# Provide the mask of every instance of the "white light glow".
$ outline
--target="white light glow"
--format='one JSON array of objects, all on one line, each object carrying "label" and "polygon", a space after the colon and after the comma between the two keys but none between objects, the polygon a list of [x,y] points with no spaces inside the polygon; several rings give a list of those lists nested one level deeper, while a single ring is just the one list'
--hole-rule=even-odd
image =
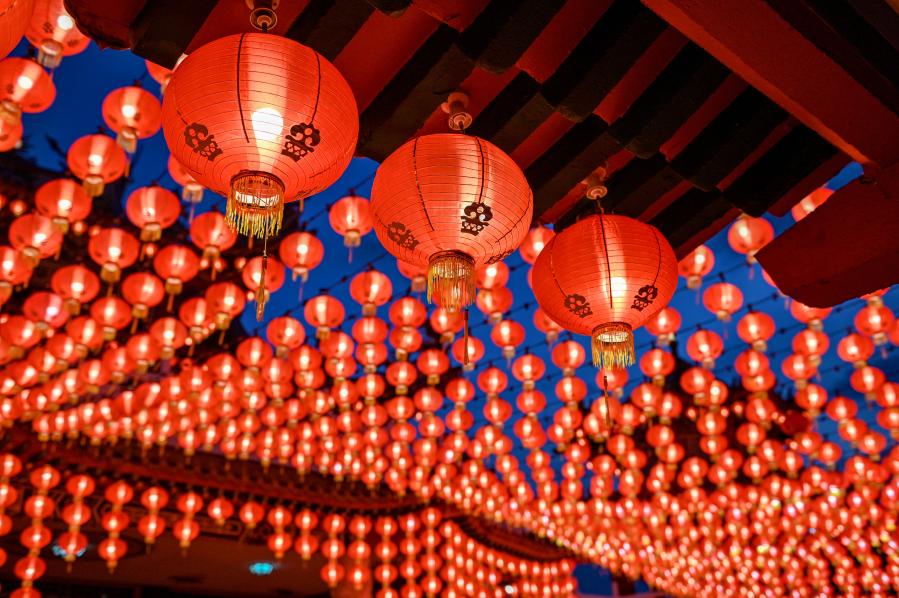
[{"label": "white light glow", "polygon": [[263,141],[273,141],[281,136],[284,124],[283,118],[281,114],[272,108],[266,107],[254,111],[251,115],[251,119],[252,125],[256,138]]}]

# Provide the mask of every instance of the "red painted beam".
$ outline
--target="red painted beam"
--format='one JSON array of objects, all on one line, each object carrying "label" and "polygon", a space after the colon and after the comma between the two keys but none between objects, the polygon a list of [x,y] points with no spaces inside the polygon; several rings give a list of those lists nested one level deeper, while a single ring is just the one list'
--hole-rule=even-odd
[{"label": "red painted beam", "polygon": [[876,179],[860,178],[836,192],[814,212],[777,237],[757,254],[758,260],[782,292],[802,303],[815,307],[828,307],[899,282],[899,165],[878,173]]},{"label": "red painted beam", "polygon": [[641,0],[652,10],[740,76],[854,159],[862,163],[874,163],[886,167],[899,161],[899,117],[888,108],[809,40],[794,29],[763,0]]}]

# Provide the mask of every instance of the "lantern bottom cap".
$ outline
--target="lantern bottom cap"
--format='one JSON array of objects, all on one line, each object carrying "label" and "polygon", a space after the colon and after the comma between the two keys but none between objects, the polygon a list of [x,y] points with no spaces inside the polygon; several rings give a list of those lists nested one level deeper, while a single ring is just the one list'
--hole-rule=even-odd
[{"label": "lantern bottom cap", "polygon": [[592,332],[592,344],[593,362],[596,367],[622,369],[635,363],[635,352],[633,330],[630,324],[622,322],[612,322],[596,326]]},{"label": "lantern bottom cap", "polygon": [[474,301],[475,293],[474,259],[466,254],[459,251],[442,251],[431,256],[428,267],[427,288],[428,302],[435,303],[450,312],[458,312],[470,305]]},{"label": "lantern bottom cap", "polygon": [[242,171],[232,177],[226,210],[226,221],[232,230],[249,237],[268,238],[276,235],[281,230],[284,202],[284,185],[278,177],[261,171]]}]

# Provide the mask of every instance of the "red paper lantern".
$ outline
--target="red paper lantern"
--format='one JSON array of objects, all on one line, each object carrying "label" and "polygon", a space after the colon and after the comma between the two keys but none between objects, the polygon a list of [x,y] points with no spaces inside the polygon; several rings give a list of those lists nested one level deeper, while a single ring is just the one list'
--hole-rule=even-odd
[{"label": "red paper lantern", "polygon": [[114,181],[122,177],[127,167],[127,158],[122,148],[118,146],[114,140],[104,134],[93,134],[84,136],[75,141],[70,147],[67,154],[67,161],[69,168],[75,176],[81,179],[85,191],[92,197],[96,197],[102,194],[106,184]]},{"label": "red paper lantern", "polygon": [[750,311],[740,319],[737,325],[737,332],[740,338],[745,342],[750,344],[757,351],[765,351],[767,347],[767,342],[774,334],[776,330],[776,325],[772,317],[766,313],[762,312]]},{"label": "red paper lantern", "polygon": [[174,156],[170,155],[167,164],[169,173],[173,180],[182,187],[181,198],[191,204],[193,211],[193,206],[201,202],[203,198],[204,187],[196,181],[187,169],[176,160]]},{"label": "red paper lantern", "polygon": [[393,288],[390,279],[384,274],[374,269],[370,269],[357,274],[352,280],[349,288],[351,297],[358,303],[362,305],[362,315],[370,316],[375,314],[377,307],[384,305],[390,300],[393,294]]},{"label": "red paper lantern", "polygon": [[824,187],[817,189],[805,197],[791,209],[791,213],[795,221],[799,222],[825,202],[833,193],[833,191]]},{"label": "red paper lantern", "polygon": [[687,283],[687,288],[692,289],[698,288],[701,284],[702,278],[711,272],[714,266],[715,261],[714,254],[709,248],[704,245],[700,245],[689,254],[678,262],[678,273],[686,279]]},{"label": "red paper lantern", "polygon": [[339,200],[332,205],[329,211],[329,220],[334,231],[343,236],[345,246],[350,248],[359,246],[361,242],[361,237],[369,233],[372,229],[372,215],[369,201],[365,198],[354,195],[350,195]]},{"label": "red paper lantern", "polygon": [[68,232],[69,224],[84,220],[90,214],[92,206],[91,199],[79,184],[71,179],[55,179],[41,185],[35,193],[35,202],[38,212],[47,217],[52,219],[55,226],[63,233]]},{"label": "red paper lantern", "polygon": [[732,315],[738,311],[742,306],[743,302],[743,295],[739,288],[732,284],[724,282],[720,282],[709,286],[703,293],[703,303],[708,310],[716,315],[719,320],[725,321],[729,321]]},{"label": "red paper lantern", "polygon": [[66,308],[71,314],[76,315],[80,312],[82,304],[92,301],[100,291],[100,282],[98,278],[92,271],[81,265],[69,265],[55,271],[51,279],[51,286],[55,292],[61,296],[65,302]]},{"label": "red paper lantern", "polygon": [[37,62],[25,58],[11,57],[0,61],[0,118],[12,124],[20,123],[22,113],[39,113],[50,107],[56,96],[56,90],[52,78]]},{"label": "red paper lantern", "polygon": [[25,34],[30,43],[38,49],[38,60],[44,66],[51,69],[59,66],[63,56],[71,56],[84,51],[89,44],[90,39],[79,31],[74,20],[65,9],[64,0],[34,0],[34,11],[28,28]]},{"label": "red paper lantern", "polygon": [[326,188],[341,175],[353,155],[358,133],[358,113],[351,89],[331,63],[316,52],[288,38],[262,33],[224,36],[195,50],[175,69],[163,100],[163,129],[170,151],[201,185],[228,197],[228,223],[245,235],[268,238],[280,230],[284,202],[305,198]]},{"label": "red paper lantern", "polygon": [[677,263],[669,243],[654,227],[623,216],[599,214],[584,218],[555,236],[539,255],[534,267],[534,293],[541,307],[549,316],[569,330],[592,337],[594,364],[600,367],[612,366],[623,367],[634,363],[633,331],[665,306],[673,295],[677,282]]},{"label": "red paper lantern", "polygon": [[304,281],[308,279],[308,272],[318,266],[324,257],[324,249],[322,243],[312,233],[302,231],[292,233],[284,237],[279,246],[279,255],[284,264],[291,269],[294,279],[298,276]]},{"label": "red paper lantern", "polygon": [[230,249],[237,242],[237,235],[228,227],[225,217],[220,213],[213,210],[200,215],[193,219],[190,224],[190,232],[191,240],[203,253],[203,257],[210,262],[213,278],[216,271],[215,262],[223,251]]},{"label": "red paper lantern", "polygon": [[145,242],[158,241],[161,237],[162,231],[176,222],[180,214],[180,203],[173,193],[157,185],[137,188],[129,196],[126,203],[126,214],[130,222],[141,229],[141,240]]},{"label": "red paper lantern", "polygon": [[375,221],[375,232],[385,248],[397,258],[418,266],[428,266],[428,299],[451,311],[458,311],[470,305],[475,299],[474,272],[477,267],[503,259],[519,246],[528,230],[533,207],[532,194],[524,175],[512,159],[491,143],[476,137],[459,134],[434,134],[413,139],[399,148],[383,162],[375,177],[371,203]]},{"label": "red paper lantern", "polygon": [[158,132],[161,126],[161,105],[155,96],[138,86],[127,86],[113,90],[107,95],[102,105],[102,114],[107,125],[117,133],[117,142],[127,153],[135,153],[138,139],[144,139],[154,135]]},{"label": "red paper lantern", "polygon": [[765,218],[754,218],[743,214],[731,226],[728,231],[728,243],[734,251],[747,256],[747,260],[751,265],[756,261],[754,256],[757,252],[774,238],[774,228]]},{"label": "red paper lantern", "polygon": [[530,264],[534,264],[540,253],[548,242],[556,234],[550,229],[542,226],[538,226],[529,230],[522,243],[519,251],[523,260]]},{"label": "red paper lantern", "polygon": [[0,117],[0,152],[8,151],[17,147],[21,140],[23,133],[23,127],[21,122],[17,122],[10,123]]},{"label": "red paper lantern", "polygon": [[9,227],[8,236],[10,242],[15,249],[21,252],[27,263],[32,267],[36,266],[41,260],[51,257],[57,254],[61,248],[63,236],[49,218],[35,213],[30,213],[16,218]]},{"label": "red paper lantern", "polygon": [[16,47],[24,33],[31,19],[34,9],[34,0],[3,0],[0,4],[0,20],[4,25],[0,32],[0,58],[4,58]]}]

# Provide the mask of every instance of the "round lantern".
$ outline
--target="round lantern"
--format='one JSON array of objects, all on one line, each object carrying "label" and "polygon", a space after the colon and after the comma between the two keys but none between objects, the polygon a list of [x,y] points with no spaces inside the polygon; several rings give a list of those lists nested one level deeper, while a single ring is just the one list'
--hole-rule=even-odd
[{"label": "round lantern", "polygon": [[11,57],[0,62],[0,118],[11,124],[16,124],[20,122],[22,113],[37,113],[46,110],[54,101],[56,94],[55,86],[51,77],[37,62],[25,58]]},{"label": "round lantern", "polygon": [[163,126],[166,142],[175,157],[200,184],[227,197],[228,223],[241,233],[261,238],[272,236],[280,230],[284,202],[305,198],[329,186],[341,175],[353,155],[358,133],[358,113],[351,89],[335,67],[318,53],[288,38],[261,33],[224,36],[192,52],[174,71],[163,101]]},{"label": "round lantern", "polygon": [[704,276],[710,273],[714,266],[715,261],[714,254],[706,245],[700,245],[684,258],[678,262],[678,273],[686,279],[688,289],[694,289],[699,287]]},{"label": "round lantern", "polygon": [[156,134],[161,126],[161,105],[155,96],[138,86],[127,86],[112,91],[105,98],[102,105],[103,118],[108,126],[117,133],[117,142],[127,153],[135,153],[138,139],[143,139]]},{"label": "round lantern", "polygon": [[753,218],[744,214],[733,223],[728,231],[728,242],[734,251],[747,256],[747,262],[755,264],[755,254],[763,247],[774,238],[774,228],[765,218]]},{"label": "round lantern", "polygon": [[386,249],[397,258],[418,266],[428,266],[428,299],[451,311],[458,311],[470,305],[475,299],[475,268],[503,259],[519,247],[530,226],[533,205],[532,194],[524,174],[511,158],[491,143],[476,137],[460,134],[434,134],[416,138],[403,145],[384,161],[375,176],[371,202],[377,236]]},{"label": "round lantern", "polygon": [[332,205],[329,211],[329,220],[334,231],[343,236],[344,246],[349,248],[358,247],[361,243],[361,237],[372,230],[372,217],[370,204],[368,200],[360,196],[350,195],[339,200]]},{"label": "round lantern", "polygon": [[533,271],[534,293],[542,309],[553,319],[569,331],[592,336],[594,364],[600,367],[624,367],[635,363],[633,331],[667,305],[677,285],[677,262],[670,244],[655,227],[623,216],[599,214],[586,217],[556,235],[546,246],[536,260]]},{"label": "round lantern", "polygon": [[523,241],[519,251],[523,260],[529,264],[533,264],[539,254],[548,242],[555,234],[552,230],[545,227],[540,226],[530,230]]},{"label": "round lantern", "polygon": [[102,194],[106,184],[121,178],[127,167],[127,158],[123,150],[108,136],[101,134],[83,136],[74,142],[67,153],[67,161],[69,168],[75,176],[82,180],[85,191],[92,197],[96,197]]},{"label": "round lantern", "polygon": [[730,321],[732,315],[742,307],[743,301],[743,294],[738,287],[730,283],[724,282],[720,282],[709,286],[702,295],[703,303],[707,310],[715,314],[718,319],[724,321]]},{"label": "round lantern", "polygon": [[805,197],[791,209],[791,213],[795,221],[799,222],[825,202],[834,192],[828,188],[821,187]]},{"label": "round lantern", "polygon": [[77,182],[71,179],[54,179],[40,186],[35,193],[35,202],[38,212],[47,217],[51,218],[55,226],[63,233],[67,232],[70,223],[82,221],[90,214],[92,203],[90,198]]},{"label": "round lantern", "polygon": [[10,123],[0,117],[0,152],[8,151],[17,147],[21,140],[23,132],[23,128],[21,123]]},{"label": "round lantern", "polygon": [[34,11],[34,0],[2,0],[0,4],[0,21],[4,25],[0,32],[0,58],[6,57],[18,44],[28,25]]},{"label": "round lantern", "polygon": [[38,61],[44,66],[51,69],[56,67],[60,64],[62,57],[74,55],[84,51],[89,44],[90,39],[78,30],[73,19],[65,9],[64,0],[35,0],[33,15],[28,28],[25,34],[29,42],[38,49]]},{"label": "round lantern", "polygon": [[146,187],[141,187],[132,192],[129,196],[126,203],[126,213],[129,220],[136,226],[141,229],[141,240],[145,242],[159,241],[163,230],[176,222],[180,214],[180,203],[175,195],[170,191],[157,185]]}]

